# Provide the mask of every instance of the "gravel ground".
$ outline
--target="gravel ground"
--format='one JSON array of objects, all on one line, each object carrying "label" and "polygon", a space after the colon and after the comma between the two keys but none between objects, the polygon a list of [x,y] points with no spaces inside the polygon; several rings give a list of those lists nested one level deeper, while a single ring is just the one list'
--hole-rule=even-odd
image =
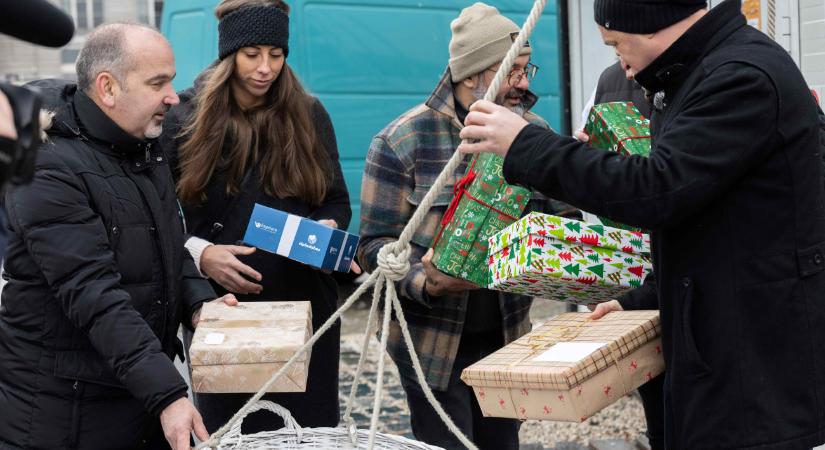
[{"label": "gravel ground", "polygon": [[[616,439],[634,441],[644,429],[644,417],[641,403],[635,395],[628,395],[583,423],[571,423],[528,420],[524,422],[520,434],[522,445],[533,449],[551,449],[568,444],[588,445],[591,440]],[[345,405],[357,364],[362,335],[368,313],[366,304],[359,304],[344,315],[343,323],[341,370],[341,403]],[[412,437],[409,426],[409,419],[404,393],[400,385],[394,365],[387,357],[385,381],[385,391],[380,426],[380,431]],[[377,352],[378,341],[373,338],[364,376],[353,411],[353,417],[360,426],[368,427],[373,398],[378,357]],[[534,325],[564,311],[566,306],[557,302],[537,299],[531,312]]]}]

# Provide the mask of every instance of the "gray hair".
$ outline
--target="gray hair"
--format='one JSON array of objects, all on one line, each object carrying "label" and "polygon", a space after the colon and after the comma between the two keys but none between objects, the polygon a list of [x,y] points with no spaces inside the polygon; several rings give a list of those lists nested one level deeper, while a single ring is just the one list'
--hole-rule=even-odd
[{"label": "gray hair", "polygon": [[79,89],[88,93],[97,76],[103,72],[110,72],[117,80],[122,80],[133,67],[128,63],[129,59],[127,47],[126,31],[133,28],[143,28],[158,32],[155,28],[146,25],[135,23],[119,22],[100,26],[87,35],[86,40],[79,53],[76,63],[77,84]]}]

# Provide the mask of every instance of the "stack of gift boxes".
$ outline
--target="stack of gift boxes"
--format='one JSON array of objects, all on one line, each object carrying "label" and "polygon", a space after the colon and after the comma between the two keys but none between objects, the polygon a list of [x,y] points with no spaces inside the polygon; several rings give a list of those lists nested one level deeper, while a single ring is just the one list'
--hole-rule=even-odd
[{"label": "stack of gift boxes", "polygon": [[[545,297],[576,304],[589,304],[615,299],[630,289],[640,286],[652,269],[648,235],[636,229],[603,219],[614,226],[595,224],[534,212],[520,217],[530,197],[530,191],[506,183],[501,172],[503,159],[494,155],[483,154],[474,158],[464,178],[456,184],[454,200],[443,220],[434,244],[434,263],[443,272],[494,290]],[[614,312],[596,321],[588,320],[588,313],[562,315],[465,370],[461,378],[473,387],[482,410],[488,416],[534,419],[577,421],[583,420],[663,371],[659,333],[658,313],[654,311]],[[594,106],[586,130],[594,148],[630,155],[648,156],[650,149],[649,123],[630,103],[612,103]]]},{"label": "stack of gift boxes", "polygon": [[[442,221],[434,242],[433,264],[447,274],[495,290],[546,297],[578,304],[594,303],[615,298],[631,288],[639,286],[651,268],[648,236],[638,230],[633,231],[532,212],[519,220],[530,198],[530,190],[505,183],[502,172],[503,158],[492,154],[481,154],[473,158],[464,177],[455,186],[455,197]],[[646,155],[650,152],[649,121],[640,115],[632,103],[609,103],[594,106],[586,129],[594,146],[628,155]]]}]

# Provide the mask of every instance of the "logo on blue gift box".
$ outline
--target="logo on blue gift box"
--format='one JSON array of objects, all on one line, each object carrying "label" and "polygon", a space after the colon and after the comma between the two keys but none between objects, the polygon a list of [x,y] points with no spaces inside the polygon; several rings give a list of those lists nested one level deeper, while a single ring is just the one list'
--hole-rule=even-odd
[{"label": "logo on blue gift box", "polygon": [[295,235],[295,241],[289,253],[290,257],[314,266],[319,267],[323,266],[324,257],[332,232],[330,228],[310,220],[302,220],[297,229]]},{"label": "logo on blue gift box", "polygon": [[255,220],[254,224],[256,228],[273,234],[277,234],[278,233],[278,229],[272,226],[268,225],[265,224]]},{"label": "logo on blue gift box", "polygon": [[288,215],[286,213],[256,204],[251,215],[243,241],[247,244],[270,252],[275,253],[283,233]]}]

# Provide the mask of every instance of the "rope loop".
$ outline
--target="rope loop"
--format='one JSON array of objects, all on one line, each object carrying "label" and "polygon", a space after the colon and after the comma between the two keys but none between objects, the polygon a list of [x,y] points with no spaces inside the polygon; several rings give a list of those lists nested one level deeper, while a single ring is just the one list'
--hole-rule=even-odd
[{"label": "rope loop", "polygon": [[377,263],[379,269],[381,273],[386,279],[394,282],[401,280],[406,276],[410,269],[409,259],[411,251],[409,243],[401,246],[398,241],[391,244],[384,245],[378,252]]}]

